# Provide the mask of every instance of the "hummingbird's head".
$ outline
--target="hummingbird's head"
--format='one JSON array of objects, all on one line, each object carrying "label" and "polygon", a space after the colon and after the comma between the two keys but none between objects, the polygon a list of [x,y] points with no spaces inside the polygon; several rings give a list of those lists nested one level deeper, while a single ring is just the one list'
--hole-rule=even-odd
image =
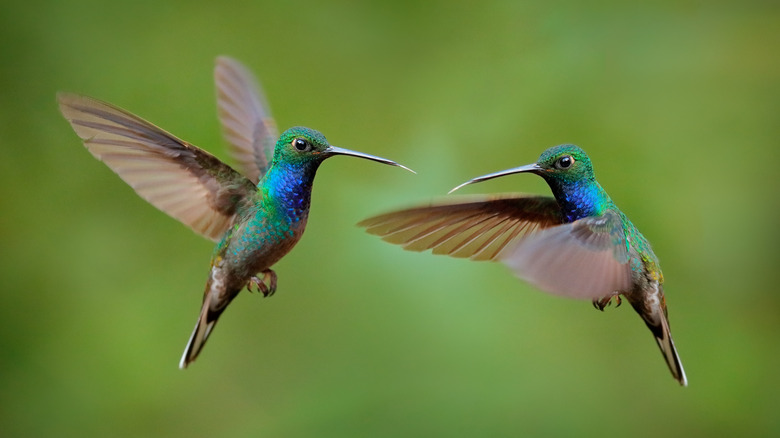
[{"label": "hummingbird's head", "polygon": [[558,183],[563,183],[579,181],[585,179],[593,180],[594,176],[590,160],[586,153],[579,147],[569,144],[564,144],[547,149],[541,155],[536,163],[530,164],[481,176],[472,179],[452,189],[449,194],[466,185],[484,181],[499,177],[513,174],[530,172],[541,176],[550,183],[554,181]]},{"label": "hummingbird's head", "polygon": [[325,152],[330,146],[327,140],[323,134],[315,130],[304,127],[293,127],[283,132],[277,142],[274,151],[274,162],[299,163],[320,162],[326,158]]},{"label": "hummingbird's head", "polygon": [[306,127],[293,127],[283,132],[277,142],[274,152],[274,162],[282,162],[294,164],[314,164],[318,165],[327,158],[337,155],[344,155],[362,158],[402,168],[414,172],[402,165],[387,159],[330,145],[324,135],[317,131]]},{"label": "hummingbird's head", "polygon": [[586,179],[594,179],[594,174],[590,159],[584,150],[575,145],[569,144],[565,144],[549,148],[543,152],[537,161],[536,168],[531,171],[547,179],[554,179],[564,181],[576,181]]}]

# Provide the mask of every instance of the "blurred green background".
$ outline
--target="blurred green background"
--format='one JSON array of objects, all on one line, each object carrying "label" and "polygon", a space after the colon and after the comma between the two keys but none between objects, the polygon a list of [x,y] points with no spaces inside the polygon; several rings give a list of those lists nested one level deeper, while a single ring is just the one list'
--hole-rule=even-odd
[{"label": "blurred green background", "polygon": [[[776,2],[669,1],[643,5],[608,0],[585,6],[576,1],[432,2],[278,2],[36,1],[7,3],[0,14],[0,228],[2,291],[0,346],[0,436],[396,437],[401,436],[764,436],[780,433],[780,296],[772,273],[778,267],[778,160],[780,156],[780,8]],[[330,159],[318,172],[307,236],[276,268],[280,288],[273,298],[243,293],[233,302],[197,363],[184,372],[176,367],[199,310],[212,244],[148,205],[106,167],[91,157],[55,107],[56,91],[84,93],[117,104],[226,159],[217,121],[212,74],[214,58],[222,53],[243,60],[263,82],[279,126],[306,125],[323,131],[332,143],[397,160],[419,171],[419,176],[353,158]],[[591,154],[600,182],[652,243],[664,269],[671,325],[691,386],[683,389],[672,379],[647,328],[628,306],[597,313],[590,304],[541,294],[513,277],[503,266],[406,252],[354,227],[361,218],[397,207],[430,202],[469,177],[534,161],[545,147],[573,141]],[[516,176],[467,188],[464,193],[515,191],[549,193],[539,177]]]}]

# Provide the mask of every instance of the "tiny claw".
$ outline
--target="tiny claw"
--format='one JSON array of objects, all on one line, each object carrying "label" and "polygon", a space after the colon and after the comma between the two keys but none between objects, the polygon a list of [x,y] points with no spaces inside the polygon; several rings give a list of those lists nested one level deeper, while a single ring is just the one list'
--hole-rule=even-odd
[{"label": "tiny claw", "polygon": [[269,294],[268,288],[265,283],[261,279],[256,276],[252,276],[249,281],[246,287],[249,292],[253,292],[252,285],[265,296]]},{"label": "tiny claw", "polygon": [[264,297],[268,297],[274,295],[277,287],[277,276],[273,270],[268,269],[268,270],[263,271],[263,285],[268,287],[263,290]]},{"label": "tiny claw", "polygon": [[258,276],[252,276],[246,286],[249,292],[253,292],[252,287],[256,287],[263,295],[265,297],[271,296],[275,293],[277,285],[277,276],[273,270],[267,269],[269,270],[262,271],[263,277],[261,280]]},{"label": "tiny claw", "polygon": [[621,299],[620,295],[610,295],[601,299],[593,300],[593,304],[595,308],[602,311],[611,304],[614,297],[615,301],[615,308],[619,307],[622,303],[622,299]]}]

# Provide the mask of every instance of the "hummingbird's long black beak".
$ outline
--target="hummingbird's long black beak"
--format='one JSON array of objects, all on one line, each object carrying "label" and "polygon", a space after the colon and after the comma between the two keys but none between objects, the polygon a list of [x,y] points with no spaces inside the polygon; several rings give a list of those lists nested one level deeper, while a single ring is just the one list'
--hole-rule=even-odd
[{"label": "hummingbird's long black beak", "polygon": [[384,158],[363,153],[330,145],[323,152],[329,156],[336,155],[341,155],[352,156],[366,159],[389,165],[399,167],[406,170],[416,174],[416,172],[396,162]]},{"label": "hummingbird's long black beak", "polygon": [[448,195],[459,189],[467,185],[484,181],[508,175],[526,172],[538,172],[543,169],[536,163],[532,164],[526,165],[489,174],[477,177],[463,183],[457,186],[448,192]]}]

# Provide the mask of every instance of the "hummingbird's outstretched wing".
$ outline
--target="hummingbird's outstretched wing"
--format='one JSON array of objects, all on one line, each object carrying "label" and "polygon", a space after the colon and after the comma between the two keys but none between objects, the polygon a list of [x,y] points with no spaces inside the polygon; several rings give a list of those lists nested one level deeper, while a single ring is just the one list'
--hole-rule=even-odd
[{"label": "hummingbird's outstretched wing", "polygon": [[454,202],[414,208],[388,213],[363,220],[358,225],[366,228],[369,233],[378,235],[388,242],[402,245],[406,250],[421,251],[432,249],[434,254],[444,254],[456,257],[468,257],[474,260],[494,260],[509,243],[538,230],[562,223],[562,218],[559,207],[554,198],[541,196],[516,195],[467,197],[468,201],[461,200]]},{"label": "hummingbird's outstretched wing", "polygon": [[231,224],[236,208],[256,190],[253,183],[212,155],[184,141],[140,118],[126,111],[104,102],[84,96],[59,92],[58,99],[60,110],[92,154],[111,168],[141,196],[162,211],[177,219],[197,232],[213,240],[218,240]]},{"label": "hummingbird's outstretched wing", "polygon": [[619,214],[608,209],[604,214],[549,228],[525,236],[506,248],[498,258],[509,267],[519,276],[542,290],[558,295],[584,299],[594,299],[606,297],[618,291],[629,291],[632,284],[631,270],[625,232]]},{"label": "hummingbird's outstretched wing", "polygon": [[238,164],[239,168],[255,185],[265,173],[272,159],[275,145],[279,135],[267,103],[258,82],[246,67],[232,58],[221,56],[216,59],[215,78],[217,89],[218,112],[224,136],[229,145],[229,151],[232,157]]}]

